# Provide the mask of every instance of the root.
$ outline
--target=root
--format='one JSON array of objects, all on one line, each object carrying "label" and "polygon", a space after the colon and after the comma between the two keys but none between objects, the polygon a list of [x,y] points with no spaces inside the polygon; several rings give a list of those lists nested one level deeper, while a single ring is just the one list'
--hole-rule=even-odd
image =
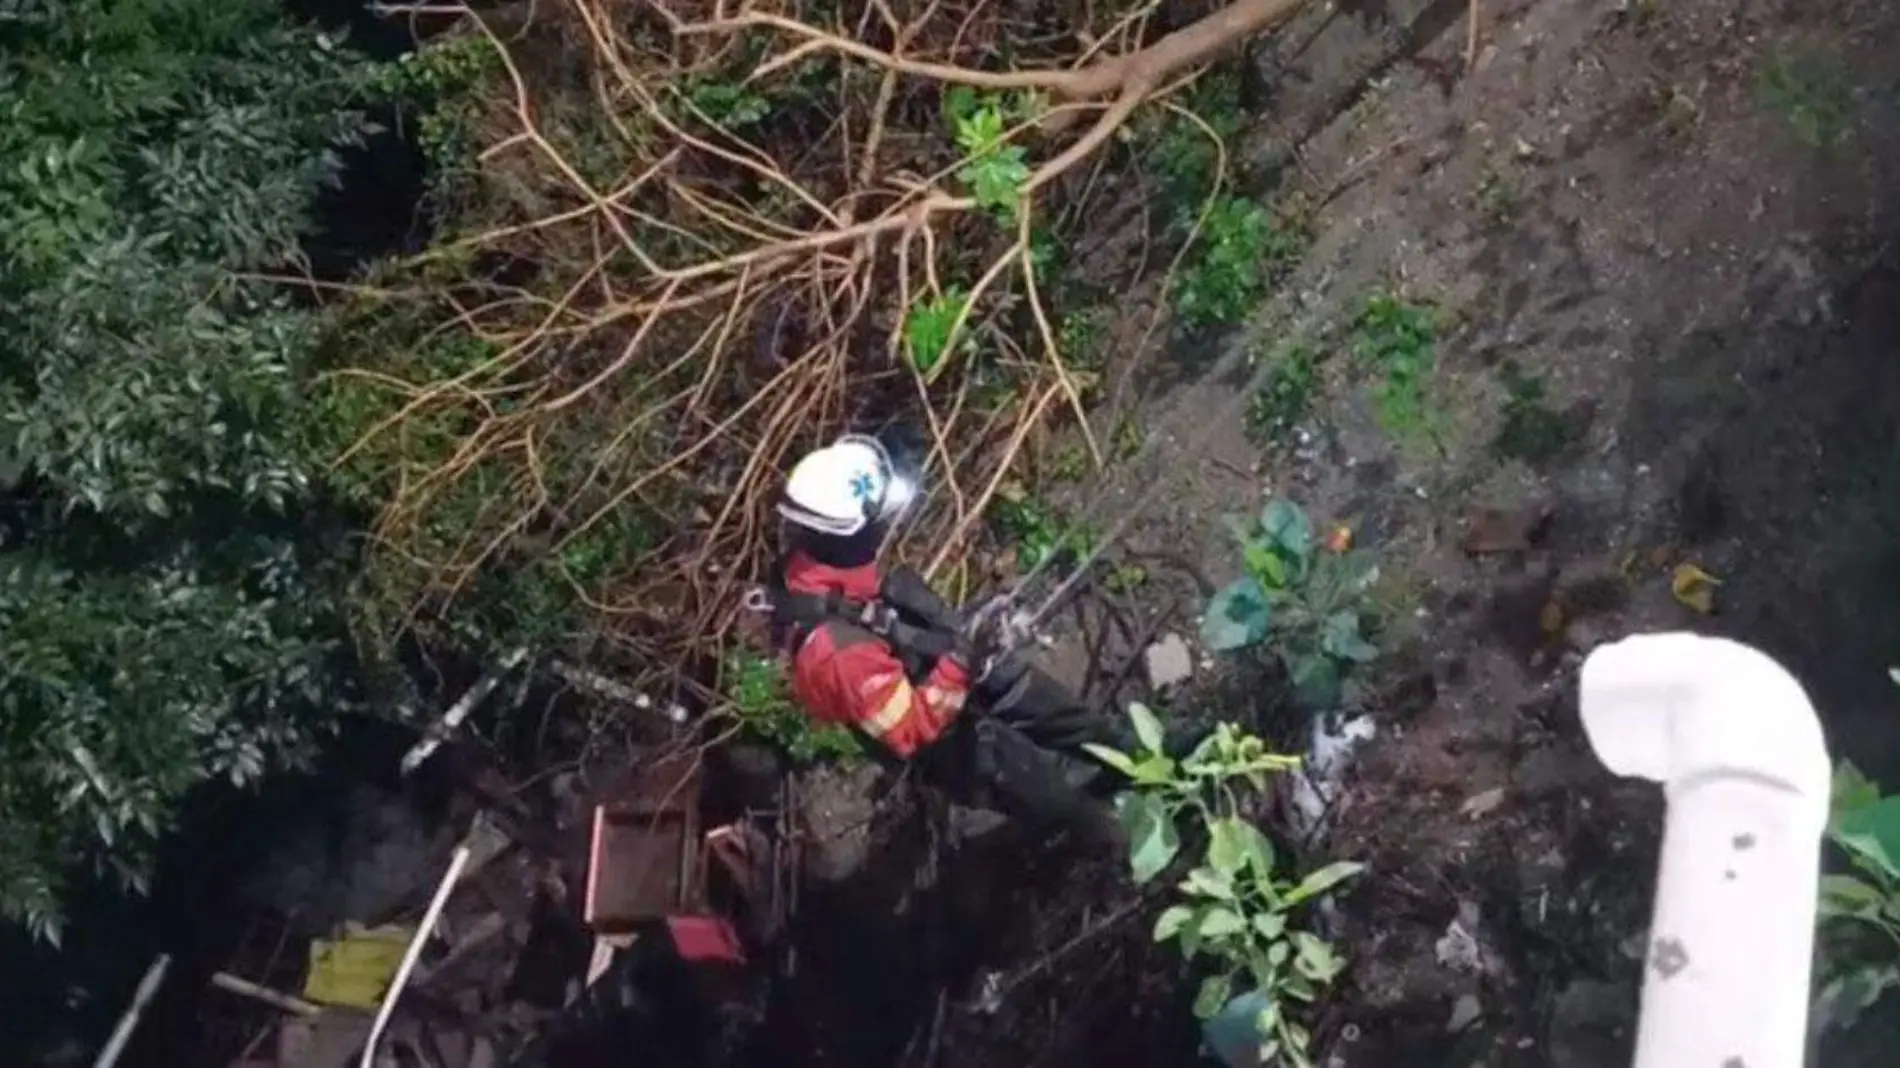
[{"label": "root", "polygon": [[[540,588],[587,607],[587,649],[656,677],[702,663],[734,627],[738,591],[762,573],[773,549],[768,504],[788,457],[844,429],[908,417],[927,429],[929,477],[944,488],[890,550],[926,549],[928,573],[964,573],[972,534],[1039,429],[1061,412],[1074,419],[1096,466],[1105,462],[1036,269],[1032,220],[1084,219],[1103,153],[1143,105],[1163,97],[1218,53],[1286,21],[1301,0],[1239,0],[1148,42],[1159,3],[1136,7],[1107,25],[1025,36],[1019,15],[995,0],[864,0],[832,26],[789,3],[730,10],[725,0],[674,0],[609,8],[598,0],[550,0],[515,12],[507,30],[467,7],[434,3],[403,10],[456,13],[496,56],[501,94],[471,129],[474,203],[434,247],[350,292],[351,303],[414,327],[320,382],[363,412],[335,465],[379,495],[374,578],[397,620],[424,619],[496,574],[515,584],[501,607],[525,620]],[[968,166],[937,115],[946,87],[1043,94],[1043,105],[1003,135],[1029,157],[1018,208],[1004,226],[963,184]],[[916,308],[955,289],[966,294],[933,365],[914,364],[906,327]],[[1001,40],[1023,40],[1020,69],[985,69]],[[1001,353],[970,355],[967,342]]]}]

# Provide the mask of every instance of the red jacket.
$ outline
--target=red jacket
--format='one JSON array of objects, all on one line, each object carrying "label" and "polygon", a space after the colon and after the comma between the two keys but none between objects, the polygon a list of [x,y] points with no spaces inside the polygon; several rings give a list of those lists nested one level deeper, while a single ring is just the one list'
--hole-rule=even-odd
[{"label": "red jacket", "polygon": [[[858,625],[834,620],[814,626],[809,634],[798,637],[793,659],[792,688],[797,701],[818,721],[850,726],[878,740],[898,757],[907,759],[940,736],[953,723],[971,687],[970,671],[955,655],[941,655],[927,677],[916,683],[906,677],[903,665],[884,640]],[[801,553],[794,553],[785,565],[784,586],[793,593],[819,595],[836,594],[861,604],[877,598],[880,580],[875,564],[847,570],[826,566]]]}]

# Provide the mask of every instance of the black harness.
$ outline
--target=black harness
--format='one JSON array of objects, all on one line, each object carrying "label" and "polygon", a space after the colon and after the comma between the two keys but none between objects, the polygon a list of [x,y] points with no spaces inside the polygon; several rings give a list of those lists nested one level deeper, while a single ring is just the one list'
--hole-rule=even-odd
[{"label": "black harness", "polygon": [[855,601],[836,592],[817,594],[792,592],[780,585],[768,591],[773,623],[787,644],[797,644],[816,627],[830,622],[859,627],[886,642],[905,664],[908,674],[918,678],[928,674],[939,658],[959,649],[963,642],[954,616],[914,572],[899,570],[888,574],[880,585],[879,596],[869,601]]}]

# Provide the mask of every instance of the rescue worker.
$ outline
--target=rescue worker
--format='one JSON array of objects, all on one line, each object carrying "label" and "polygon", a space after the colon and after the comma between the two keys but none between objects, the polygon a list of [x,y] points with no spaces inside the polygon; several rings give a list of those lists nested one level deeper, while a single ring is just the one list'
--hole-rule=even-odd
[{"label": "rescue worker", "polygon": [[1061,685],[985,632],[967,638],[955,613],[908,567],[882,574],[875,563],[884,535],[910,504],[916,484],[899,476],[885,447],[872,437],[851,434],[802,458],[790,472],[778,510],[786,525],[786,551],[767,596],[776,646],[790,654],[793,696],[814,719],[852,727],[891,759],[916,763],[928,781],[967,804],[990,806],[1048,831],[1062,826],[1096,839],[1115,839],[1119,830],[1104,800],[1122,784],[1116,774],[1080,748],[1088,741],[1125,748],[1111,725],[1082,705]]}]

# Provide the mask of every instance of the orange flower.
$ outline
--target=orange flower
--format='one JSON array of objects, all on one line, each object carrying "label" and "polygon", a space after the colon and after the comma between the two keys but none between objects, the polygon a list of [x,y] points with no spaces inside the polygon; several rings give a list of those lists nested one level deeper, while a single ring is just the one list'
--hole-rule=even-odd
[{"label": "orange flower", "polygon": [[1347,552],[1352,546],[1352,530],[1349,525],[1342,523],[1334,526],[1329,532],[1324,543],[1328,551],[1337,554]]}]

